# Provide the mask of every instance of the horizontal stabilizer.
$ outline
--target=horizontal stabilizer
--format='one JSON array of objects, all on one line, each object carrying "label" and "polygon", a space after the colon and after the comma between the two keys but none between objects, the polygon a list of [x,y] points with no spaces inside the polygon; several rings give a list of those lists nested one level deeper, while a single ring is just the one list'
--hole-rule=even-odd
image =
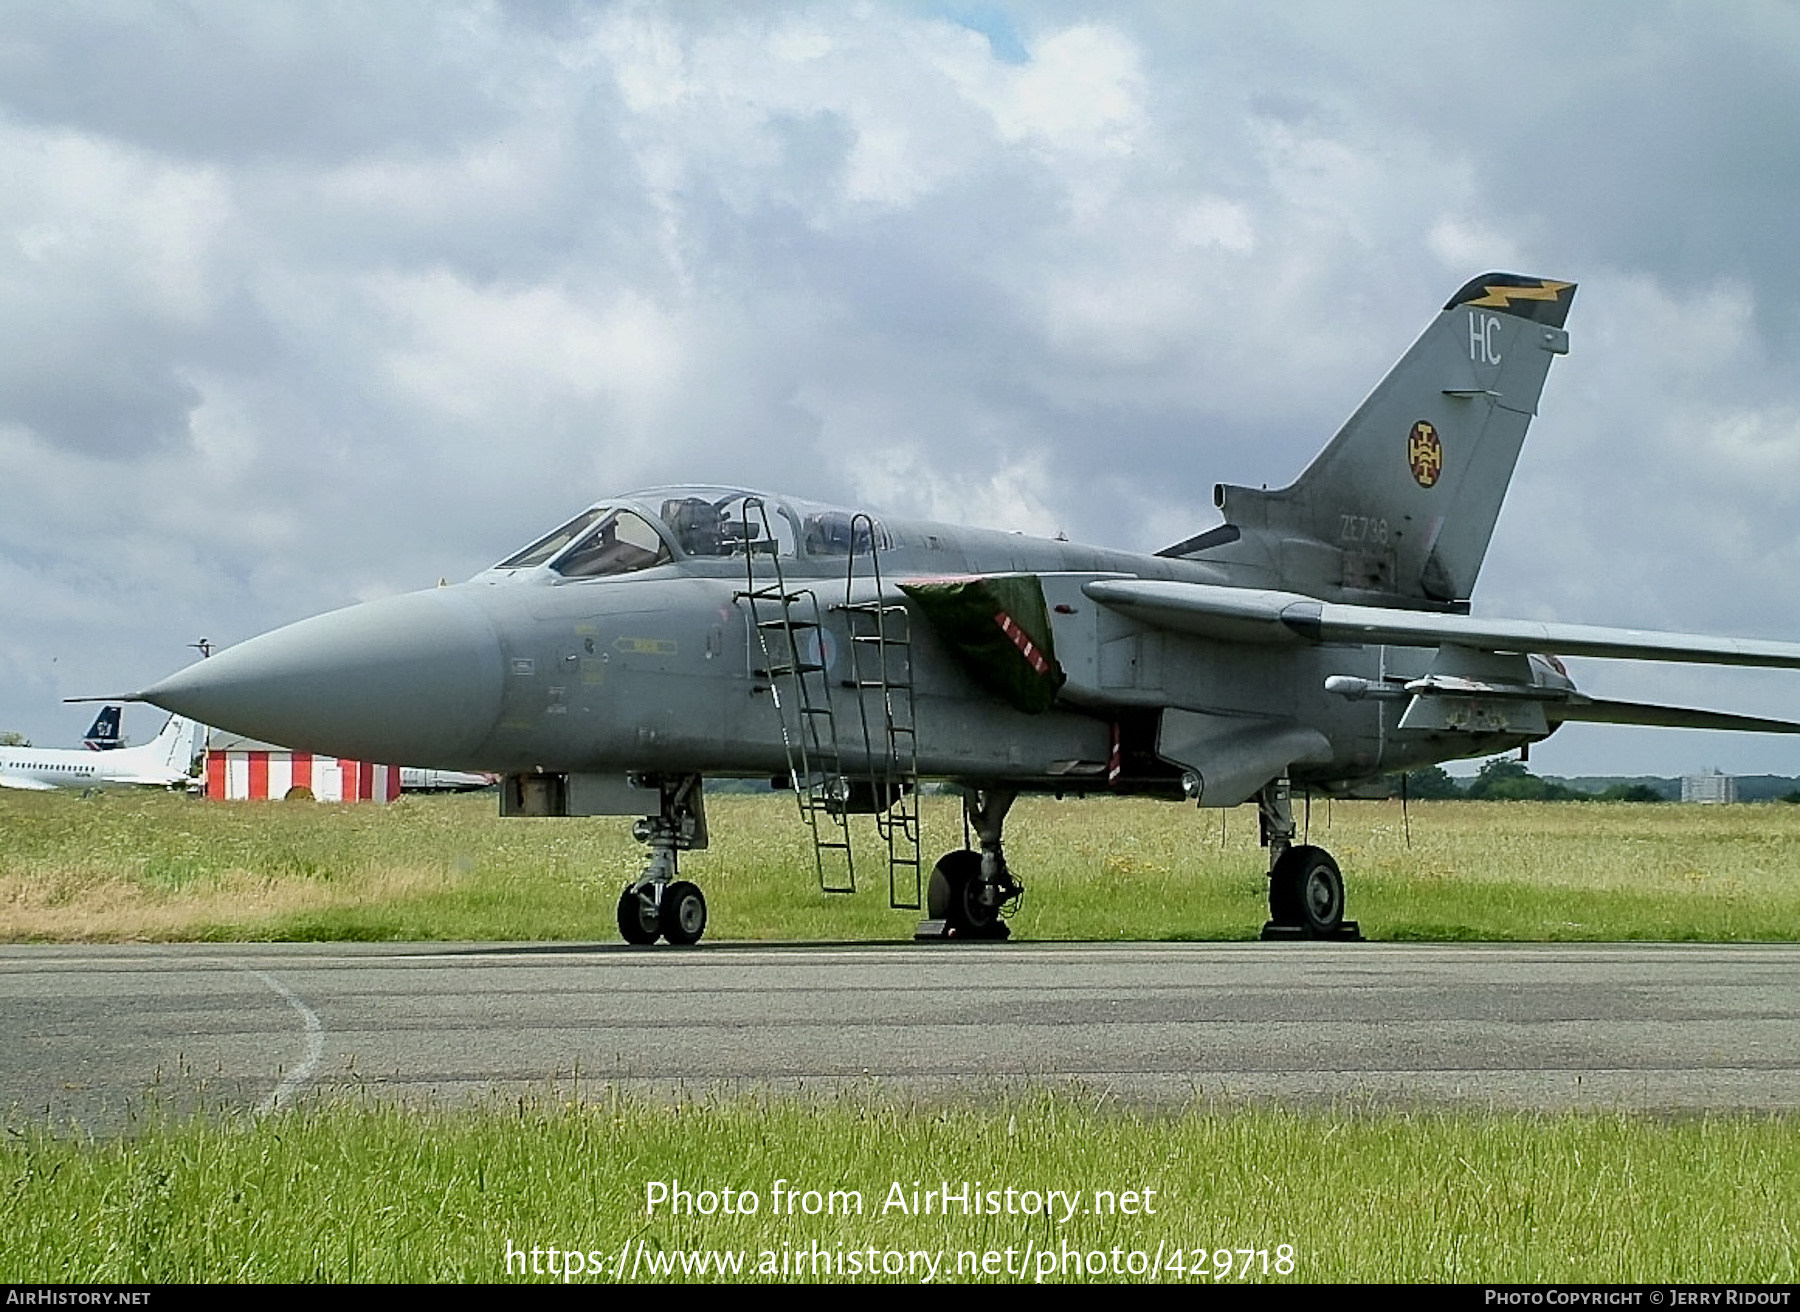
[{"label": "horizontal stabilizer", "polygon": [[1584,722],[1646,726],[1771,733],[1800,733],[1800,722],[1684,708],[1595,699],[1578,694],[1568,701],[1548,707],[1551,719],[1560,722]]},{"label": "horizontal stabilizer", "polygon": [[1453,645],[1486,651],[1800,669],[1800,644],[1619,628],[1476,617],[1322,602],[1296,593],[1171,581],[1106,579],[1090,582],[1082,589],[1090,599],[1149,624],[1226,641],[1272,644],[1292,643],[1417,646]]}]

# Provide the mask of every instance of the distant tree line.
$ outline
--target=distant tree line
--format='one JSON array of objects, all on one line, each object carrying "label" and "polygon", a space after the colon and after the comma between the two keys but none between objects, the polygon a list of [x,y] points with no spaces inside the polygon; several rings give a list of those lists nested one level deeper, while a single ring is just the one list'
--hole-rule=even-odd
[{"label": "distant tree line", "polygon": [[[1681,793],[1681,780],[1660,778],[1606,781],[1584,780],[1570,781],[1538,777],[1516,758],[1506,757],[1485,761],[1474,778],[1461,782],[1436,765],[1405,773],[1385,776],[1381,789],[1389,796],[1401,796],[1422,800],[1441,799],[1550,801],[1616,801],[1650,803],[1679,800]],[[1800,780],[1778,776],[1741,776],[1737,790],[1740,802],[1775,801],[1800,805]]]}]

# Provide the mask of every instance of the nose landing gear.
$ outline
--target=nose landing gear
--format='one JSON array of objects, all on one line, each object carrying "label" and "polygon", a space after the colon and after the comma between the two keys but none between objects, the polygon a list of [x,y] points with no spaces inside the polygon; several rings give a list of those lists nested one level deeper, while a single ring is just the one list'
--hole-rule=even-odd
[{"label": "nose landing gear", "polygon": [[660,797],[659,815],[642,818],[634,827],[634,836],[650,847],[650,858],[643,873],[622,891],[617,908],[617,924],[626,943],[641,946],[652,945],[660,937],[672,945],[685,946],[699,942],[707,924],[707,909],[704,895],[695,883],[678,879],[678,852],[708,846],[700,775],[656,779]]}]

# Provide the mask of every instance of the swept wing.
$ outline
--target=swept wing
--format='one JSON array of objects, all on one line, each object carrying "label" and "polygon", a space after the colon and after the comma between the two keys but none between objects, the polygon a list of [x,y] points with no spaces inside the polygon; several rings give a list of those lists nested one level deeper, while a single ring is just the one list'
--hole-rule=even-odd
[{"label": "swept wing", "polygon": [[1800,644],[1620,628],[1466,616],[1325,602],[1288,592],[1169,581],[1120,579],[1091,581],[1082,589],[1092,600],[1150,624],[1227,641],[1275,644],[1291,643],[1425,646],[1452,645],[1491,652],[1539,653],[1610,658],[1800,669]]}]

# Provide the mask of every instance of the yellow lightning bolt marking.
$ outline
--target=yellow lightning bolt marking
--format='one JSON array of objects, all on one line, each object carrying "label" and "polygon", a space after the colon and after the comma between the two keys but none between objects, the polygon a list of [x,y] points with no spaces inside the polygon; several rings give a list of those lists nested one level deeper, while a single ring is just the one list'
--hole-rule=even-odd
[{"label": "yellow lightning bolt marking", "polygon": [[1484,286],[1487,295],[1467,301],[1467,305],[1500,308],[1508,308],[1513,299],[1545,301],[1556,301],[1561,291],[1573,285],[1572,283],[1543,280],[1535,287],[1495,286]]}]

